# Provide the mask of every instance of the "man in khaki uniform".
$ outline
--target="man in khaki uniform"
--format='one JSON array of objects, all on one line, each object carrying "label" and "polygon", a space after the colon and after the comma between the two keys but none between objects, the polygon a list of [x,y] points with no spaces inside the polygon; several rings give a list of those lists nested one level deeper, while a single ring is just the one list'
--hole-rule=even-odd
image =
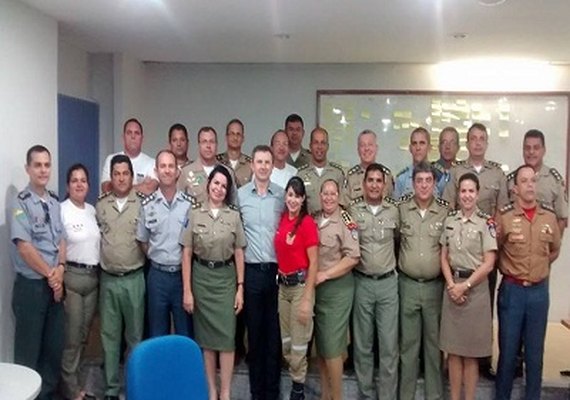
[{"label": "man in khaki uniform", "polygon": [[[564,180],[561,174],[554,168],[544,165],[543,160],[546,151],[544,134],[540,130],[532,129],[525,133],[523,144],[523,157],[525,164],[530,165],[535,171],[537,179],[536,188],[536,193],[537,201],[550,207],[555,210],[561,234],[567,226],[568,212],[568,200]],[[515,170],[507,175],[509,193],[512,201],[516,198],[512,192],[514,184]]]},{"label": "man in khaki uniform", "polygon": [[341,191],[340,198],[343,199],[343,193],[346,186],[346,181],[344,171],[339,164],[327,161],[327,153],[329,148],[328,137],[328,132],[323,128],[315,128],[311,133],[310,137],[311,159],[311,163],[303,166],[299,169],[297,174],[304,182],[307,196],[308,208],[309,213],[317,212],[321,209],[320,200],[320,191],[322,183],[330,178],[336,181]]},{"label": "man in khaki uniform", "polygon": [[104,356],[104,369],[106,384],[105,400],[118,400],[120,386],[119,371],[121,336],[124,321],[125,340],[130,350],[142,339],[144,315],[144,302],[145,284],[143,271],[144,255],[136,240],[136,228],[141,205],[141,198],[133,189],[133,169],[129,157],[125,155],[115,155],[110,161],[111,179],[111,191],[101,195],[96,205],[96,216],[101,232],[101,263],[102,273],[100,283],[101,338]]},{"label": "man in khaki uniform", "polygon": [[399,396],[400,400],[415,400],[416,385],[418,376],[420,351],[422,347],[425,370],[425,399],[443,399],[443,388],[441,364],[442,360],[439,344],[439,328],[443,291],[443,282],[441,275],[439,240],[443,230],[443,223],[449,210],[445,201],[434,197],[433,192],[436,180],[436,174],[430,163],[422,162],[414,167],[413,176],[414,194],[402,197],[399,206],[401,240],[400,244],[399,259],[400,331],[400,379]]},{"label": "man in khaki uniform", "polygon": [[532,165],[523,165],[515,171],[513,191],[516,201],[502,209],[498,219],[500,248],[499,257],[499,267],[503,276],[499,293],[498,309],[499,325],[499,358],[496,385],[496,399],[503,400],[510,399],[520,343],[524,340],[526,372],[525,399],[540,399],[541,391],[544,345],[549,307],[549,285],[548,280],[552,262],[558,257],[561,243],[561,235],[556,215],[549,205],[543,205],[537,201],[536,191],[538,178]]},{"label": "man in khaki uniform", "polygon": [[[217,143],[217,134],[214,128],[206,126],[201,128],[198,132],[198,143],[199,155],[197,160],[182,168],[177,184],[178,189],[185,192],[196,199],[200,203],[206,202],[207,198],[207,194],[206,189],[208,176],[214,168],[219,163],[216,159]],[[232,203],[235,203],[236,195],[235,185],[232,185],[232,196],[231,194]],[[230,172],[233,181],[235,182],[235,176],[231,168],[226,167]]]},{"label": "man in khaki uniform", "polygon": [[287,163],[298,169],[302,166],[311,163],[311,152],[307,149],[302,147],[302,143],[305,131],[304,130],[304,123],[302,118],[296,114],[291,114],[286,118],[285,125],[285,131],[287,134],[289,141],[289,156],[287,160]]},{"label": "man in khaki uniform", "polygon": [[[357,222],[359,234],[361,258],[354,270],[355,276],[355,292],[353,308],[354,348],[355,371],[361,399],[383,399],[392,400],[397,398],[398,376],[398,319],[399,305],[395,250],[395,239],[400,226],[399,214],[396,201],[388,197],[383,197],[384,175],[382,166],[373,163],[367,167],[364,178],[364,197],[352,202],[349,212]],[[378,335],[380,365],[377,395],[375,394],[373,373],[374,367],[373,344],[375,327]]]},{"label": "man in khaki uniform", "polygon": [[252,173],[250,163],[251,165],[251,157],[241,152],[244,139],[244,124],[238,119],[233,119],[227,124],[226,131],[226,138],[227,148],[226,152],[217,155],[216,160],[221,163],[230,168],[234,171],[236,183],[238,188],[249,182],[251,179]]},{"label": "man in khaki uniform", "polygon": [[[364,195],[363,194],[362,187],[364,174],[366,169],[371,163],[376,162],[377,152],[378,148],[377,143],[377,136],[375,132],[371,130],[363,130],[358,137],[357,147],[360,163],[348,170],[347,175],[346,204]],[[377,163],[383,167],[383,171],[386,179],[383,196],[391,196],[393,189],[393,177],[389,168],[379,163]]]}]

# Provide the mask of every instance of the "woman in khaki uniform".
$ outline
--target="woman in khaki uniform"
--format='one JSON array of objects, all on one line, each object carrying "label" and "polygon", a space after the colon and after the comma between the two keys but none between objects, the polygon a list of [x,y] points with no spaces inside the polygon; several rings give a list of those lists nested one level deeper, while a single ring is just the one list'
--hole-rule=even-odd
[{"label": "woman in khaki uniform", "polygon": [[[203,204],[196,204],[189,212],[189,226],[183,233],[181,244],[184,246],[182,263],[183,283],[183,305],[186,311],[193,313],[193,317],[196,341],[203,348],[210,400],[229,400],[232,374],[233,374],[236,318],[243,306],[244,255],[243,251],[246,241],[239,212],[228,205],[232,187],[231,176],[224,166],[218,165],[209,175],[207,185],[208,201]],[[216,385],[216,352],[219,352],[221,386],[219,397]]]},{"label": "woman in khaki uniform", "polygon": [[443,296],[443,301],[440,334],[440,348],[448,354],[448,364],[451,396],[451,400],[460,400],[461,390],[465,386],[465,400],[475,399],[479,370],[477,358],[490,356],[492,352],[492,325],[487,276],[494,266],[497,247],[495,225],[490,216],[477,209],[479,182],[477,176],[472,173],[466,173],[460,177],[458,185],[460,209],[449,214],[444,223],[444,230],[440,242],[442,246],[441,257],[441,265],[447,289]]},{"label": "woman in khaki uniform", "polygon": [[348,324],[354,296],[354,280],[351,270],[358,262],[360,255],[357,226],[348,212],[340,209],[339,204],[339,188],[337,182],[331,179],[324,182],[321,187],[320,194],[322,210],[315,216],[319,229],[319,263],[316,282],[315,325],[315,337],[319,361],[319,367],[321,379],[321,398],[336,400],[342,399],[342,383],[343,365],[342,354],[346,351],[347,343]]}]

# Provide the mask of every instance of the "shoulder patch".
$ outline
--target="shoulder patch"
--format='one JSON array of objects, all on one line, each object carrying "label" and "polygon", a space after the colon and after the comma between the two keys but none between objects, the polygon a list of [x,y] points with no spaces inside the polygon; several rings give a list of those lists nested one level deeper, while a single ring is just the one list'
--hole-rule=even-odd
[{"label": "shoulder patch", "polygon": [[561,174],[554,168],[550,168],[549,172],[551,173],[558,182],[563,182],[563,178]]},{"label": "shoulder patch", "polygon": [[541,207],[542,208],[551,212],[555,214],[556,214],[556,212],[552,206],[546,203],[542,202],[539,203]]},{"label": "shoulder patch", "polygon": [[440,206],[445,208],[449,208],[449,202],[441,198],[437,197],[435,197],[435,202]]},{"label": "shoulder patch", "polygon": [[59,201],[59,199],[58,195],[54,192],[50,190],[48,190],[48,194],[56,200]]},{"label": "shoulder patch", "polygon": [[339,164],[335,162],[330,161],[329,164],[330,165],[335,168],[339,169],[340,171],[344,173],[344,171],[343,167]]},{"label": "shoulder patch", "polygon": [[31,194],[28,190],[24,190],[18,194],[18,198],[21,200],[24,200],[31,196]]},{"label": "shoulder patch", "polygon": [[516,173],[516,171],[517,170],[513,171],[506,175],[507,180],[510,181],[514,180]]},{"label": "shoulder patch", "polygon": [[98,196],[98,200],[101,200],[109,196],[113,192],[109,191],[107,192],[102,193]]},{"label": "shoulder patch", "polygon": [[487,160],[487,163],[492,166],[498,168],[502,170],[502,164],[494,161]]},{"label": "shoulder patch", "polygon": [[398,177],[407,172],[409,168],[409,167],[410,166],[406,167],[399,172],[397,172],[399,173],[395,176]]},{"label": "shoulder patch", "polygon": [[349,202],[349,206],[352,206],[357,204],[360,203],[364,202],[364,198],[365,197],[362,196],[358,197]]},{"label": "shoulder patch", "polygon": [[499,211],[502,215],[503,214],[514,209],[514,203],[512,202],[502,207]]},{"label": "shoulder patch", "polygon": [[387,203],[392,204],[396,206],[398,206],[399,203],[398,200],[392,198],[392,197],[387,196],[382,200],[385,200]]},{"label": "shoulder patch", "polygon": [[144,197],[141,204],[144,206],[148,204],[150,202],[156,198],[155,193],[153,193],[149,195],[145,197]]},{"label": "shoulder patch", "polygon": [[348,170],[347,175],[352,175],[358,173],[359,173],[363,170],[362,169],[360,165],[356,165],[354,166]]},{"label": "shoulder patch", "polygon": [[354,231],[357,230],[358,226],[356,222],[355,222],[350,214],[350,213],[345,210],[342,210],[341,213],[342,220],[345,225],[350,231]]},{"label": "shoulder patch", "polygon": [[411,201],[412,198],[413,200],[414,194],[412,193],[407,193],[409,194],[405,194],[398,199],[398,203],[403,203]]}]

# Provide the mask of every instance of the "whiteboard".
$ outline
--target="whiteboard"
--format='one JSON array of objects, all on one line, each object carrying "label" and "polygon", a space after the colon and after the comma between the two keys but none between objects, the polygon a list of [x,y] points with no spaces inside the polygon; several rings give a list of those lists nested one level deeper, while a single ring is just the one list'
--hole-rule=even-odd
[{"label": "whiteboard", "polygon": [[432,148],[428,159],[433,162],[439,158],[438,147],[439,134],[445,126],[454,126],[460,134],[460,148],[458,159],[467,159],[466,138],[467,129],[475,122],[482,122],[489,130],[489,144],[485,159],[502,163],[505,171],[513,170],[523,163],[522,152],[522,143],[525,132],[531,129],[539,129],[545,134],[546,146],[545,164],[556,168],[563,174],[567,174],[567,159],[569,128],[569,93],[564,92],[534,93],[508,93],[406,92],[331,90],[318,90],[317,95],[317,124],[328,131],[330,147],[328,158],[347,167],[357,164],[359,160],[357,152],[357,136],[363,129],[370,129],[377,133],[379,147],[377,160],[386,165],[396,174],[411,163],[411,156],[408,150],[409,137],[414,128],[421,126],[430,131]]}]

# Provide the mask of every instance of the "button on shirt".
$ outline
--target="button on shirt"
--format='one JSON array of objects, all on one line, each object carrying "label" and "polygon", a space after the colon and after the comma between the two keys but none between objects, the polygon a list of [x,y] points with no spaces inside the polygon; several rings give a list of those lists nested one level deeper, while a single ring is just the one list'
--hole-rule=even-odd
[{"label": "button on shirt", "polygon": [[241,213],[247,244],[245,251],[245,261],[248,263],[257,263],[276,262],[275,251],[273,241],[284,207],[284,190],[276,184],[271,182],[267,188],[267,192],[263,195],[258,195],[254,180],[241,187],[238,191],[238,197],[239,209]]},{"label": "button on shirt", "polygon": [[443,229],[443,223],[448,213],[448,207],[440,200],[434,199],[425,211],[423,218],[414,196],[410,196],[408,199],[399,204],[400,220],[400,231],[401,237],[399,257],[399,266],[402,272],[415,279],[432,279],[440,275],[440,247],[439,242]]},{"label": "button on shirt", "polygon": [[394,200],[389,198],[384,198],[380,206],[376,215],[374,215],[370,206],[363,200],[356,203],[351,206],[349,212],[355,220],[358,226],[358,233],[360,244],[361,259],[356,269],[366,274],[379,275],[389,272],[395,268],[396,264],[395,249],[394,239],[397,235],[400,226],[398,209]]},{"label": "button on shirt", "polygon": [[16,272],[30,279],[40,279],[44,278],[23,260],[17,249],[17,241],[21,240],[29,243],[34,247],[45,262],[53,269],[58,263],[59,245],[62,239],[66,239],[61,217],[60,205],[55,194],[46,191],[44,200],[28,187],[17,195],[11,206],[10,224],[12,245],[10,250],[12,262]]},{"label": "button on shirt", "polygon": [[188,211],[191,206],[191,198],[179,191],[177,191],[170,205],[160,189],[143,200],[137,228],[137,232],[136,239],[141,242],[148,243],[148,257],[154,262],[166,265],[181,265],[182,249],[178,242],[182,231],[189,225],[188,216]]}]

